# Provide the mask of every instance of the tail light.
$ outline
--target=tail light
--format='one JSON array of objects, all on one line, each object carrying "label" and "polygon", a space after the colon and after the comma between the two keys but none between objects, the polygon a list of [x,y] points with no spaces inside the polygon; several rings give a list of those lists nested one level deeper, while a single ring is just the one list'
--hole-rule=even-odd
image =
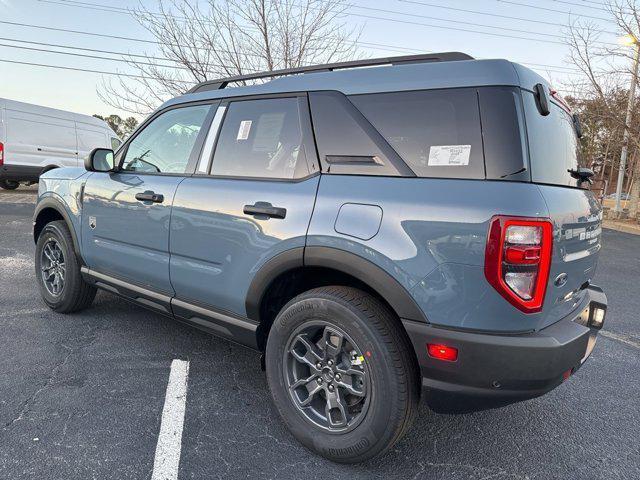
[{"label": "tail light", "polygon": [[491,219],[485,254],[485,278],[510,303],[525,313],[534,313],[542,310],[550,268],[552,248],[552,225],[550,221],[531,218],[496,216]]},{"label": "tail light", "polygon": [[1,167],[4,163],[4,145],[1,141],[0,143],[0,165]]}]

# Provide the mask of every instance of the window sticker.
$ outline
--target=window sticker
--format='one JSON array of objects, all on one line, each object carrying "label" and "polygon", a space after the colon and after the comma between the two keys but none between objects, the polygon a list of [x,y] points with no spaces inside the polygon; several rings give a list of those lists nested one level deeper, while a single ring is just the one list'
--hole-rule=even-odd
[{"label": "window sticker", "polygon": [[465,166],[469,164],[470,153],[471,145],[447,145],[443,146],[431,146],[429,151],[428,166]]},{"label": "window sticker", "polygon": [[246,121],[241,121],[240,124],[237,135],[237,140],[247,140],[249,136],[252,124],[252,120],[244,120]]}]

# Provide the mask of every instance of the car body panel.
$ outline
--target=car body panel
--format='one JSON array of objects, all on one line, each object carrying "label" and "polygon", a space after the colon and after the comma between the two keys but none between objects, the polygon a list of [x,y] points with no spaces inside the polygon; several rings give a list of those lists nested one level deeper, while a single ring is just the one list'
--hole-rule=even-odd
[{"label": "car body panel", "polygon": [[[270,259],[283,252],[305,246],[305,237],[311,216],[316,192],[320,176],[316,175],[301,181],[294,182],[204,177],[191,177],[181,183],[177,191],[172,214],[170,247],[171,257],[171,280],[178,299],[209,305],[240,315],[246,315],[245,301],[251,282],[259,269]],[[261,218],[243,213],[244,205],[253,205],[258,202],[269,202],[272,206],[286,208],[286,218]]]},{"label": "car body panel", "polygon": [[[109,274],[165,294],[173,295],[173,290],[169,278],[169,226],[172,200],[178,184],[183,180],[183,176],[153,175],[130,173],[107,173],[95,172],[87,180],[84,191],[82,223],[82,243],[85,262],[89,268],[104,274]],[[135,195],[146,191],[151,191],[164,196],[164,203],[143,202],[136,200]]]},{"label": "car body panel", "polygon": [[[546,218],[549,212],[537,186],[528,183],[512,182],[411,178],[390,178],[332,175],[322,175],[315,209],[307,239],[307,246],[327,246],[352,252],[376,264],[398,281],[418,302],[429,322],[453,328],[505,331],[528,331],[537,329],[543,322],[542,315],[525,315],[506,302],[484,279],[485,248],[490,219],[496,214]],[[382,221],[377,235],[366,241],[335,231],[334,226],[341,208],[346,203],[377,205],[383,210]]]}]

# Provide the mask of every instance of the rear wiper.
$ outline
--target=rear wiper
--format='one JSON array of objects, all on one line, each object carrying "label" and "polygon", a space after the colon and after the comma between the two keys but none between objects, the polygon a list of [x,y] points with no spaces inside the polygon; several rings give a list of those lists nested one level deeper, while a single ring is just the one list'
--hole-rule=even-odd
[{"label": "rear wiper", "polygon": [[573,178],[576,178],[580,184],[586,181],[590,184],[593,184],[592,177],[594,176],[594,172],[590,169],[585,167],[579,167],[576,169],[569,169],[567,170]]}]

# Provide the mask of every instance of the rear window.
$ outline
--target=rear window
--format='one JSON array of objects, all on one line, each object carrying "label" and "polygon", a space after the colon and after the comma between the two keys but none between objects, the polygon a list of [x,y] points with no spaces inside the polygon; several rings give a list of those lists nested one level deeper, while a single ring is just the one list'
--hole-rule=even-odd
[{"label": "rear window", "polygon": [[579,142],[576,134],[572,116],[563,109],[551,102],[551,113],[545,117],[539,113],[533,92],[522,91],[525,110],[526,124],[529,143],[529,149],[532,181],[539,183],[577,187],[577,180],[567,171],[578,167],[579,159]]},{"label": "rear window", "polygon": [[418,176],[434,177],[484,179],[485,174],[481,127],[477,91],[472,88],[357,95],[348,97]]}]

